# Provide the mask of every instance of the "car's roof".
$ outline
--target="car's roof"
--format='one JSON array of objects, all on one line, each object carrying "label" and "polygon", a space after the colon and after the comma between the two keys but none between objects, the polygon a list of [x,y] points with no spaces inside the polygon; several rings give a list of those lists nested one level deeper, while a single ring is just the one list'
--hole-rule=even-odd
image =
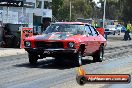
[{"label": "car's roof", "polygon": [[79,24],[82,25],[80,24],[84,25],[87,23],[79,22],[56,22],[52,24]]}]

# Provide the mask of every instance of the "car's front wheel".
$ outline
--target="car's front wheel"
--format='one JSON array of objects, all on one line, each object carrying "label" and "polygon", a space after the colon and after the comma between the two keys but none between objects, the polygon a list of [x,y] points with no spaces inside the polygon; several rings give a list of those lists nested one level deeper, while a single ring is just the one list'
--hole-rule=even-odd
[{"label": "car's front wheel", "polygon": [[96,62],[102,62],[103,61],[104,53],[104,45],[101,45],[98,51],[96,51],[96,52],[93,56],[93,61]]},{"label": "car's front wheel", "polygon": [[61,56],[56,56],[54,60],[54,63],[57,64],[62,64],[60,63],[64,62],[64,60],[65,58]]},{"label": "car's front wheel", "polygon": [[28,53],[29,63],[32,64],[36,64],[38,59],[38,56],[34,54]]}]

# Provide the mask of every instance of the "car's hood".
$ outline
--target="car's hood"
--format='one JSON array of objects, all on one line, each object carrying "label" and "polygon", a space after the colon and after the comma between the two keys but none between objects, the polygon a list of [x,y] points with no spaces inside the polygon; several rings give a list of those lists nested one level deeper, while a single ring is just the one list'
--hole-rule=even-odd
[{"label": "car's hood", "polygon": [[121,30],[123,28],[121,27],[117,27],[117,30]]},{"label": "car's hood", "polygon": [[83,35],[73,35],[72,33],[60,32],[54,32],[56,33],[51,33],[47,34],[39,35],[26,38],[26,40],[37,40],[35,41],[39,40],[37,41],[50,40],[76,40],[76,38],[78,38]]},{"label": "car's hood", "polygon": [[116,28],[105,28],[107,31],[107,29],[112,30],[116,30]]}]

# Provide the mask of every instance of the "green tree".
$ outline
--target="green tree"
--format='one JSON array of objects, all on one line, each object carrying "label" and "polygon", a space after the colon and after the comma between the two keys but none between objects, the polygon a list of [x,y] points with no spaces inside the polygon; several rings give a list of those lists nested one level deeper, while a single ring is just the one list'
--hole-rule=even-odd
[{"label": "green tree", "polygon": [[66,0],[63,5],[60,9],[59,14],[58,12],[59,17],[58,15],[58,20],[63,21],[61,20],[65,21],[68,21],[69,19],[69,10],[70,12],[69,4]]},{"label": "green tree", "polygon": [[88,2],[87,4],[85,0],[76,0],[76,2],[73,2],[72,6],[73,4],[73,7],[72,12],[75,14],[73,14],[75,18],[89,18],[91,16],[92,12],[92,8],[90,4]]},{"label": "green tree", "polygon": [[52,10],[53,16],[55,16],[58,20],[59,15],[60,14],[58,14],[64,3],[63,4],[64,0],[52,0]]},{"label": "green tree", "polygon": [[[106,0],[106,19],[115,20],[119,19],[121,15],[120,6],[119,1],[117,0]],[[101,6],[101,8],[102,12],[101,10],[102,16],[103,17],[104,4],[104,0],[100,0]]]},{"label": "green tree", "polygon": [[122,0],[123,5],[122,18],[125,22],[132,21],[132,8],[131,10],[132,7],[131,2],[132,4],[132,0]]},{"label": "green tree", "polygon": [[[71,0],[72,3],[72,9],[71,7],[72,11],[72,15],[71,19],[72,18],[71,20],[73,21],[78,18],[91,18],[95,17],[96,14],[95,14],[97,10],[96,8],[96,4],[92,1],[94,0]],[[63,20],[67,20],[68,21],[70,17],[69,14],[70,16],[70,2],[69,2],[70,0],[54,0],[52,1],[53,5],[52,8],[53,14],[59,21]]]},{"label": "green tree", "polygon": [[119,18],[120,14],[119,9],[120,9],[117,1],[112,0],[108,0],[110,1],[107,1],[106,6],[106,18],[109,19],[116,20],[120,18],[120,16]]},{"label": "green tree", "polygon": [[[129,21],[132,21],[132,8],[131,10],[132,7],[131,2],[132,4],[132,0],[107,0],[106,7],[106,18],[109,19],[115,19],[124,21],[125,23]],[[103,6],[104,0],[100,0],[100,1],[102,4],[101,8],[102,6],[102,13],[103,11]]]}]

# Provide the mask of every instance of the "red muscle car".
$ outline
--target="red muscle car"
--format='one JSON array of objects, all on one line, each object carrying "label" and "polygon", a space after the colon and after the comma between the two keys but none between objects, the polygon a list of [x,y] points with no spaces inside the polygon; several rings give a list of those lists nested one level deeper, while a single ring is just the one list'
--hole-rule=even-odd
[{"label": "red muscle car", "polygon": [[47,57],[54,57],[56,61],[61,63],[62,58],[68,59],[73,62],[77,65],[81,65],[82,59],[83,56],[87,56],[89,55],[93,57],[93,61],[97,62],[97,61],[101,62],[103,59],[104,52],[104,48],[106,45],[106,40],[94,27],[81,22],[56,22],[58,23],[53,23],[44,31],[42,35],[39,35],[26,38],[24,42],[25,48],[25,49],[28,53],[29,61],[31,64],[35,64],[39,58],[40,59]]}]

